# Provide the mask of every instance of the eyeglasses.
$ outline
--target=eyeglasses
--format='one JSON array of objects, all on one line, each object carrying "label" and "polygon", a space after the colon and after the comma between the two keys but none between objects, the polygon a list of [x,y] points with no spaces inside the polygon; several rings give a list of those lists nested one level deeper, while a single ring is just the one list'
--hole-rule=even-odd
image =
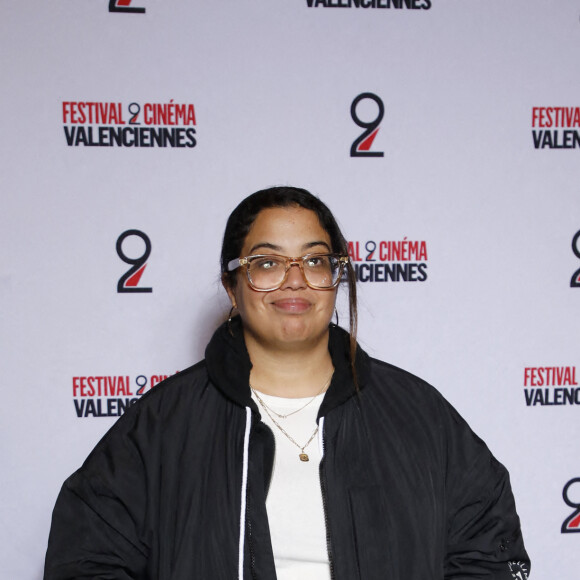
[{"label": "eyeglasses", "polygon": [[314,253],[295,258],[277,255],[254,255],[231,260],[228,264],[227,271],[232,271],[241,266],[246,266],[246,271],[249,284],[256,291],[272,291],[280,288],[285,281],[292,265],[296,264],[299,268],[306,283],[312,289],[331,289],[337,286],[341,279],[345,267],[349,260],[347,256],[329,253]]}]

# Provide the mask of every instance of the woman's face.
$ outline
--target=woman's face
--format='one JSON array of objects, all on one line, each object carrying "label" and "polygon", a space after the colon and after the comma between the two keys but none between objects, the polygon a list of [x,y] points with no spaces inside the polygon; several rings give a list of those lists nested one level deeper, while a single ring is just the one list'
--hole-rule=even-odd
[{"label": "woman's face", "polygon": [[[249,285],[244,267],[238,268],[236,286],[227,290],[233,305],[237,308],[242,318],[246,340],[259,342],[263,348],[301,348],[325,339],[335,306],[336,289],[314,290],[307,285],[298,266],[292,265],[286,279],[279,289],[267,292],[254,291]],[[299,257],[309,253],[321,253],[332,252],[330,237],[320,224],[317,216],[313,211],[298,207],[264,209],[258,214],[244,242],[240,257],[258,254],[273,254],[291,257]]]}]

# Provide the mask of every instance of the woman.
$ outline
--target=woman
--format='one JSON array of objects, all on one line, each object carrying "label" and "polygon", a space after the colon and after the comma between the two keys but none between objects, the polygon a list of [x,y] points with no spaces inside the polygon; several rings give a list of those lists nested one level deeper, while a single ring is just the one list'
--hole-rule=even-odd
[{"label": "woman", "polygon": [[[526,579],[529,567],[506,471],[438,392],[415,376],[369,357],[355,344],[356,302],[353,270],[347,259],[346,242],[328,208],[306,190],[284,187],[260,191],[245,199],[229,217],[221,255],[222,280],[233,307],[228,322],[218,329],[207,348],[205,360],[156,387],[126,413],[94,449],[82,468],[65,482],[54,511],[45,571],[45,580],[81,578],[138,579],[370,579],[430,580],[484,578],[497,580]],[[350,334],[331,323],[339,281],[349,281]]]}]

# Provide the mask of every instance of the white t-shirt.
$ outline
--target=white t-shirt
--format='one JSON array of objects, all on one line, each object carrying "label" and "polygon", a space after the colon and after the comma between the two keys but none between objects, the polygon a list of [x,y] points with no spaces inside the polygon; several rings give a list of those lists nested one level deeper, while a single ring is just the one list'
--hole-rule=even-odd
[{"label": "white t-shirt", "polygon": [[[256,397],[252,394],[264,422],[274,433],[276,446],[273,472],[266,503],[276,569],[278,580],[330,580],[330,571],[327,548],[325,523],[319,472],[319,465],[322,458],[320,453],[317,434],[303,451],[310,457],[308,463],[300,460],[301,449],[287,438],[273,422]],[[272,414],[275,420],[301,447],[306,444],[317,427],[316,419],[324,394],[322,393],[303,409],[284,419]],[[281,414],[286,414],[298,409],[312,398],[283,398],[257,393],[269,408]]]}]

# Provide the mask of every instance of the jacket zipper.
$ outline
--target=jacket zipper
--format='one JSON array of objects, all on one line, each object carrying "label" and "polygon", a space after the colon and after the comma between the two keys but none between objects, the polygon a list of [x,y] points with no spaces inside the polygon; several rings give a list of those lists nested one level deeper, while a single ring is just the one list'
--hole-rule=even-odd
[{"label": "jacket zipper", "polygon": [[330,574],[331,580],[335,580],[335,576],[334,567],[332,546],[329,522],[327,503],[327,484],[324,473],[324,464],[326,460],[324,452],[325,442],[322,434],[323,424],[323,418],[321,418],[322,426],[321,432],[322,448],[323,453],[319,468],[319,473],[321,489],[323,508],[326,534],[327,552],[329,560]]},{"label": "jacket zipper", "polygon": [[248,534],[248,543],[250,558],[250,569],[252,578],[254,579],[256,578],[255,571],[255,557],[254,544],[252,534],[252,524],[251,519],[249,514],[250,510],[249,502],[246,505],[246,515],[248,519],[246,523]]}]

